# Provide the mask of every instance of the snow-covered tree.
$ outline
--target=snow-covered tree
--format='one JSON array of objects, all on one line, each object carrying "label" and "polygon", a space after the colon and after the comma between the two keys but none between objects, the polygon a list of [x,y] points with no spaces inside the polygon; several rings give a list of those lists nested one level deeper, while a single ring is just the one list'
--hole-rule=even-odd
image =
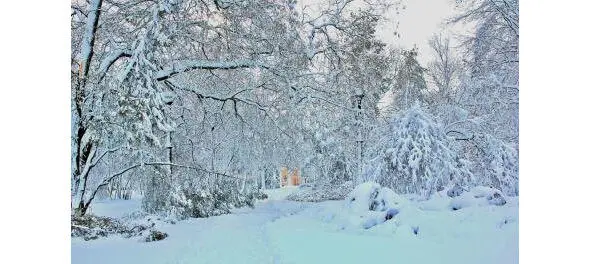
[{"label": "snow-covered tree", "polygon": [[420,65],[417,59],[418,54],[418,50],[415,46],[412,50],[405,50],[401,53],[403,58],[396,67],[395,72],[394,86],[392,87],[392,91],[394,98],[391,104],[390,111],[394,112],[408,109],[417,103],[422,105],[426,102],[427,86],[425,76],[426,69]]},{"label": "snow-covered tree", "polygon": [[312,166],[318,175],[317,179],[324,179],[328,182],[339,183],[346,181],[357,181],[361,178],[367,154],[367,148],[372,142],[367,142],[370,131],[374,129],[374,125],[379,115],[377,104],[389,87],[392,79],[392,51],[376,35],[376,27],[381,20],[380,11],[371,6],[341,18],[350,26],[324,32],[324,39],[331,42],[331,49],[316,55],[315,60],[318,65],[322,65],[332,73],[318,83],[319,87],[310,93],[307,101],[315,104],[307,106],[317,109],[313,114],[307,116],[320,120],[329,120],[330,122],[315,124],[306,132],[313,152],[308,159],[307,166]]},{"label": "snow-covered tree", "polygon": [[480,185],[490,186],[500,190],[504,193],[510,196],[514,196],[519,195],[519,155],[518,151],[515,147],[501,141],[489,135],[484,135],[475,139],[479,145],[480,158],[474,160],[474,170],[475,174],[480,176],[477,179]]},{"label": "snow-covered tree", "polygon": [[519,9],[517,0],[469,0],[457,2],[462,13],[450,21],[458,23],[475,23],[475,31],[473,35],[465,36],[462,42],[466,72],[461,80],[461,86],[456,100],[459,105],[470,112],[471,116],[478,117],[482,119],[479,133],[488,134],[504,142],[513,143],[518,143],[519,81]]},{"label": "snow-covered tree", "polygon": [[453,104],[454,94],[458,87],[460,71],[462,69],[457,55],[454,55],[451,47],[449,38],[445,38],[441,35],[434,35],[429,41],[429,45],[431,48],[435,55],[434,59],[430,62],[427,68],[427,75],[437,89],[437,91],[430,103],[434,103],[436,104],[440,103]]},{"label": "snow-covered tree", "polygon": [[518,187],[519,81],[518,75],[519,57],[518,43],[519,37],[518,1],[494,0],[463,0],[456,2],[461,14],[450,19],[450,23],[471,23],[475,29],[474,33],[461,37],[459,49],[451,49],[448,41],[438,36],[432,39],[431,45],[436,55],[429,67],[429,75],[439,92],[430,94],[429,110],[443,127],[446,135],[454,138],[453,144],[463,158],[470,160],[473,165],[471,168],[476,182],[497,188],[509,195],[517,195]]},{"label": "snow-covered tree", "polygon": [[[73,205],[82,216],[98,194],[127,192],[128,187],[143,195],[148,211],[165,211],[175,203],[168,201],[191,196],[201,190],[211,193],[218,189],[242,197],[248,196],[250,187],[273,183],[277,168],[281,163],[301,167],[313,144],[307,133],[318,121],[333,117],[349,116],[347,125],[352,127],[354,118],[351,96],[356,86],[348,75],[366,66],[368,79],[360,83],[369,87],[384,87],[384,81],[369,74],[382,56],[373,34],[382,6],[363,4],[361,9],[348,0],[336,0],[323,5],[317,17],[296,8],[293,1],[234,1],[161,0],[157,1],[97,1],[72,3],[72,54],[81,54],[72,59],[73,106],[72,183]],[[347,142],[343,153],[353,153],[355,139],[348,134],[342,139]],[[360,59],[353,58],[365,42],[372,44]],[[301,119],[322,108],[323,114],[312,120]],[[364,100],[364,110],[373,108],[372,100]],[[330,122],[322,126],[334,129],[339,126]],[[232,181],[212,180],[227,175]],[[375,51],[376,59],[364,60]],[[377,97],[369,89],[366,98]],[[347,110],[334,115],[334,108]]]},{"label": "snow-covered tree", "polygon": [[467,185],[472,179],[472,175],[469,170],[467,162],[461,159],[449,143],[450,139],[445,134],[442,128],[437,124],[418,106],[414,106],[409,109],[393,117],[386,128],[381,133],[381,139],[376,146],[375,151],[376,155],[371,162],[372,165],[366,176],[368,180],[374,180],[382,185],[393,189],[398,193],[412,193],[417,194],[424,198],[428,198],[433,192],[454,184]]}]

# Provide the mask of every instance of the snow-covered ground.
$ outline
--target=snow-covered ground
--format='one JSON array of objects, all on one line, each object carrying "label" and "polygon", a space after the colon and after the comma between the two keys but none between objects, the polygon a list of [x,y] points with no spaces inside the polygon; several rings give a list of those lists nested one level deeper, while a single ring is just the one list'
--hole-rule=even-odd
[{"label": "snow-covered ground", "polygon": [[[333,201],[309,203],[282,200],[293,188],[269,191],[269,199],[258,203],[254,209],[246,208],[235,210],[233,214],[200,219],[191,219],[172,224],[160,222],[157,229],[170,234],[165,240],[150,243],[140,242],[138,238],[127,239],[114,236],[86,242],[77,238],[72,238],[72,263],[267,263],[491,263],[518,263],[518,198],[507,198],[507,204],[500,206],[492,205],[471,192],[452,199],[440,194],[427,201],[407,201],[399,206],[399,212],[392,219],[367,229],[359,224],[347,201]],[[139,209],[140,203],[136,201],[96,202],[92,212],[98,215],[120,217],[131,211]]]}]

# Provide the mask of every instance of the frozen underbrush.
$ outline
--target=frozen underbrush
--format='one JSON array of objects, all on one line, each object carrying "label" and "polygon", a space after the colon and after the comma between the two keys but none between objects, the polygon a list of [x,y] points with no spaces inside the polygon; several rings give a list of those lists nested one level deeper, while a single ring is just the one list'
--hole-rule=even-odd
[{"label": "frozen underbrush", "polygon": [[315,185],[317,184],[303,185],[298,187],[286,197],[287,200],[303,202],[317,202],[333,200],[341,200],[345,199],[348,194],[352,191],[353,185],[351,181],[348,181],[341,184],[323,184]]}]

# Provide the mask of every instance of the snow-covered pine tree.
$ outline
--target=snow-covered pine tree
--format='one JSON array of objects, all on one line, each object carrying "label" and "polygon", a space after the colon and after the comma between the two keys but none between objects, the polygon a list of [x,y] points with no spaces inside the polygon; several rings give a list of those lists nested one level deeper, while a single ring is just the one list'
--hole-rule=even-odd
[{"label": "snow-covered pine tree", "polygon": [[426,69],[421,66],[417,58],[418,54],[418,49],[415,47],[410,50],[402,51],[402,56],[403,58],[397,67],[394,80],[394,87],[391,89],[394,95],[394,99],[390,107],[392,111],[398,111],[405,110],[411,107],[415,104],[418,103],[422,105],[425,103],[427,90],[427,86],[424,75]]},{"label": "snow-covered pine tree", "polygon": [[467,166],[467,161],[461,159],[451,147],[449,141],[441,127],[437,124],[419,107],[415,105],[406,111],[393,117],[383,133],[380,141],[376,146],[376,156],[371,162],[371,168],[368,172],[374,180],[382,185],[393,189],[398,193],[415,193],[426,199],[434,192],[452,184],[466,185],[472,180],[472,175]]}]

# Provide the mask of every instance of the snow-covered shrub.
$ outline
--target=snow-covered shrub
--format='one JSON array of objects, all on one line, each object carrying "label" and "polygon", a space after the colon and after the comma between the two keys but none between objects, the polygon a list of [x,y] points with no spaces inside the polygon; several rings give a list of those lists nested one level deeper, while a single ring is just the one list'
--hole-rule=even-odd
[{"label": "snow-covered shrub", "polygon": [[129,223],[113,218],[87,214],[83,216],[73,216],[71,220],[71,237],[79,237],[87,241],[109,236],[110,235],[120,235],[126,238],[141,236],[144,231],[148,230],[151,232],[160,232],[153,229],[154,225],[151,226],[138,223]]},{"label": "snow-covered shrub", "polygon": [[478,165],[480,165],[480,173],[482,173],[482,177],[479,177],[480,184],[484,185],[488,185],[501,190],[504,193],[510,196],[517,196],[519,193],[518,185],[519,179],[519,162],[518,151],[513,147],[489,135],[486,135],[482,137],[481,136],[483,145],[481,154],[478,159]]},{"label": "snow-covered shrub", "polygon": [[449,188],[448,187],[445,193],[446,193],[448,197],[456,197],[460,195],[464,192],[465,189],[457,183],[455,184]]},{"label": "snow-covered shrub", "polygon": [[470,194],[474,196],[476,198],[480,198],[485,197],[489,204],[498,205],[502,205],[506,204],[506,200],[504,196],[500,190],[494,188],[483,186],[476,186],[470,190]]},{"label": "snow-covered shrub", "polygon": [[238,179],[226,178],[228,179],[220,179],[212,186],[206,185],[184,184],[177,184],[175,188],[166,188],[167,185],[163,185],[156,189],[153,194],[149,192],[144,196],[143,205],[144,210],[149,213],[155,213],[177,219],[184,219],[188,217],[206,217],[230,213],[231,209],[246,206],[253,207],[256,199],[265,199],[266,195],[257,188],[240,190],[237,183]]},{"label": "snow-covered shrub", "polygon": [[144,239],[145,242],[148,242],[159,241],[164,239],[169,236],[167,235],[169,234],[155,230],[152,230]]},{"label": "snow-covered shrub", "polygon": [[381,187],[378,183],[372,182],[365,182],[355,187],[355,189],[348,195],[346,200],[348,208],[352,211],[356,212],[379,211],[385,211],[390,208],[394,208],[399,206],[403,203],[404,199],[389,188]]},{"label": "snow-covered shrub", "polygon": [[195,217],[206,217],[218,215],[225,214],[229,213],[231,208],[232,208],[230,199],[229,194],[219,190],[213,190],[199,190],[195,192],[189,193],[186,194],[190,202],[190,206],[191,207],[187,208],[188,216]]},{"label": "snow-covered shrub", "polygon": [[349,225],[356,227],[360,227],[367,229],[392,219],[399,213],[406,200],[387,187],[382,187],[378,184],[374,182],[366,182],[357,186],[347,197],[345,201],[345,209],[343,212]]},{"label": "snow-covered shrub", "polygon": [[491,187],[483,186],[476,186],[468,191],[464,192],[460,195],[451,199],[449,206],[450,210],[458,210],[467,207],[476,205],[479,206],[488,206],[492,205],[497,206],[502,206],[506,204],[507,200],[500,190]]},{"label": "snow-covered shrub", "polygon": [[244,193],[237,190],[226,190],[219,188],[212,188],[214,189],[184,190],[182,192],[181,199],[174,205],[178,206],[171,206],[169,210],[176,210],[173,212],[180,213],[176,216],[181,218],[192,217],[206,217],[220,215],[230,213],[231,209],[246,206],[253,207],[256,200],[259,199],[265,199],[266,195],[258,190],[249,190],[244,192]]},{"label": "snow-covered shrub", "polygon": [[398,193],[415,193],[426,199],[434,192],[452,184],[458,184],[465,185],[471,179],[472,175],[467,166],[467,161],[461,159],[451,147],[449,141],[441,127],[432,121],[433,120],[416,105],[403,113],[397,115],[392,118],[380,141],[377,145],[376,156],[370,163],[369,176],[382,185],[391,188]]},{"label": "snow-covered shrub", "polygon": [[177,219],[181,219],[185,218],[190,215],[189,209],[193,206],[193,201],[188,198],[185,193],[183,189],[178,186],[174,188],[167,198],[165,207],[167,216]]}]

